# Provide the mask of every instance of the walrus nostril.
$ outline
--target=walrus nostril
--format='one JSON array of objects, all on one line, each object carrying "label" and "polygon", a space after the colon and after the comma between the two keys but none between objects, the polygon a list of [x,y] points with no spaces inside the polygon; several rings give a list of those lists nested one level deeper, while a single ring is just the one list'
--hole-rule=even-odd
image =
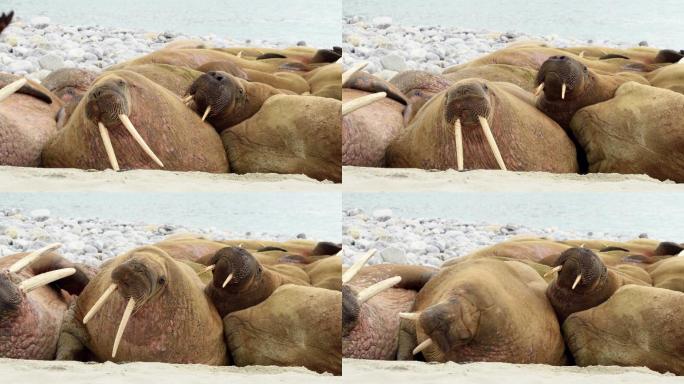
[{"label": "walrus nostril", "polygon": [[221,81],[225,78],[224,77],[219,75],[215,77],[216,80]]}]

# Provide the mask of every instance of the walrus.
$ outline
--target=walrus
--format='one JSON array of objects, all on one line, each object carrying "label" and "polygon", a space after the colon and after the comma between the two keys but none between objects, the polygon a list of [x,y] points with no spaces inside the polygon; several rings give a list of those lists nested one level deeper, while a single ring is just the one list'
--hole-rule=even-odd
[{"label": "walrus", "polygon": [[41,164],[41,152],[44,146],[57,132],[57,120],[59,112],[63,105],[60,99],[38,83],[12,75],[0,74],[0,165],[5,165],[35,167]]},{"label": "walrus", "polygon": [[667,258],[657,262],[648,267],[647,270],[652,280],[653,287],[668,289],[684,293],[684,257],[680,256]]},{"label": "walrus", "polygon": [[626,285],[617,290],[613,296],[604,303],[596,307],[572,314],[562,326],[568,348],[578,366],[602,365],[643,366],[662,373],[670,372],[679,375],[684,375],[684,351],[681,346],[684,338],[684,315],[681,309],[684,305],[684,293],[665,289],[632,285]]},{"label": "walrus", "polygon": [[266,100],[275,95],[284,94],[285,92],[261,83],[249,82],[224,72],[207,72],[196,79],[186,91],[187,99],[194,102],[198,114],[202,116],[202,120],[206,120],[220,133],[248,119],[258,112]]},{"label": "walrus", "polygon": [[249,119],[225,131],[221,135],[233,171],[241,174],[255,172],[270,172],[286,174],[304,174],[314,179],[341,182],[342,173],[341,160],[341,102],[333,99],[312,96],[276,95],[267,99],[259,111]]},{"label": "walrus", "polygon": [[78,295],[89,282],[88,272],[79,266],[70,262],[53,252],[62,245],[52,244],[35,251],[11,255],[0,258],[0,327],[2,334],[0,341],[0,357],[7,358],[41,360],[51,360],[55,358],[62,320],[73,295]]},{"label": "walrus", "polygon": [[[342,283],[341,279],[342,273],[342,258],[338,251],[334,251],[330,250],[325,252],[327,255],[331,255],[306,265],[303,268],[309,278],[310,285],[314,287],[329,289],[338,291],[342,291]],[[322,245],[326,243],[318,243]]]},{"label": "walrus", "polygon": [[342,66],[339,64],[332,64],[317,68],[301,76],[306,79],[309,84],[310,90],[310,94],[314,96],[333,98],[333,99],[342,100],[342,88],[341,84]]},{"label": "walrus", "polygon": [[13,11],[8,12],[7,14],[3,12],[0,16],[0,34],[12,21],[12,19],[14,15]]},{"label": "walrus", "polygon": [[669,65],[649,73],[644,76],[649,80],[651,86],[667,89],[684,95],[684,64],[678,64],[676,65]]},{"label": "walrus", "polygon": [[[534,107],[534,101],[531,94],[510,83],[494,82],[478,79],[467,79],[458,82],[435,96],[423,106],[409,126],[388,146],[387,157],[388,166],[430,169],[496,169],[572,173],[578,170],[574,146],[562,128]],[[505,143],[501,147],[496,143]]]},{"label": "walrus", "polygon": [[[197,68],[197,70],[205,73],[214,71],[215,72],[221,71],[230,73],[237,77],[253,82],[263,83],[279,89],[291,91],[297,94],[302,94],[310,91],[310,87],[307,81],[299,74],[288,72],[281,72],[267,73],[256,70],[246,69],[242,69],[232,62],[228,61],[221,61],[217,62],[209,62]],[[236,73],[238,69],[245,76]]]},{"label": "walrus", "polygon": [[565,347],[556,315],[545,294],[547,283],[534,269],[518,261],[506,261],[488,258],[467,261],[442,269],[425,284],[416,297],[413,312],[402,315],[398,357],[403,361],[421,352],[427,362],[471,362],[475,361],[502,362],[521,364],[539,364],[562,365],[566,362],[564,351]]},{"label": "walrus", "polygon": [[390,83],[398,89],[411,107],[410,115],[405,118],[407,123],[411,121],[426,102],[436,94],[446,89],[454,83],[454,80],[448,79],[444,76],[425,71],[413,70],[400,72],[391,79]]},{"label": "walrus", "polygon": [[224,318],[226,343],[237,366],[257,365],[302,366],[320,373],[328,372],[340,376],[342,372],[341,336],[341,292],[333,290],[287,284],[280,287],[265,301],[255,306],[229,314]]},{"label": "walrus", "polygon": [[560,324],[573,313],[592,308],[604,302],[622,286],[628,284],[650,285],[642,281],[638,280],[618,271],[607,268],[594,252],[585,248],[570,248],[562,253],[549,273],[558,272],[557,277],[548,286],[546,294],[558,317]]},{"label": "walrus", "polygon": [[108,72],[100,77],[81,101],[66,125],[47,143],[42,153],[43,165],[47,167],[66,167],[88,169],[159,169],[224,173],[228,171],[228,163],[218,135],[210,125],[203,123],[195,113],[184,105],[180,98],[162,86],[135,72],[123,70]]},{"label": "walrus", "polygon": [[229,362],[223,337],[223,325],[216,309],[203,292],[204,285],[193,269],[187,265],[172,258],[161,249],[151,246],[145,246],[133,250],[108,261],[81,294],[76,302],[67,312],[60,336],[57,360],[106,361],[121,362],[140,361],[215,365],[224,365]]},{"label": "walrus", "polygon": [[588,172],[632,174],[646,174],[657,179],[684,182],[684,135],[681,129],[681,114],[678,112],[684,110],[684,95],[664,89],[628,82],[619,87],[612,99],[579,110],[572,119],[570,126],[580,146],[587,152]]},{"label": "walrus", "polygon": [[41,84],[67,104],[73,100],[77,103],[80,99],[88,90],[93,83],[98,78],[99,74],[93,71],[76,68],[64,68],[53,71],[41,81]]},{"label": "walrus", "polygon": [[399,313],[411,311],[416,294],[437,270],[433,268],[420,266],[389,264],[381,264],[363,267],[365,263],[375,252],[371,251],[362,257],[343,275],[342,303],[342,351],[344,357],[381,360],[395,360],[397,355],[399,324]]},{"label": "walrus", "polygon": [[186,67],[180,67],[164,64],[144,64],[142,65],[135,65],[127,66],[125,70],[137,73],[160,85],[178,96],[185,96],[187,90],[203,73]]}]

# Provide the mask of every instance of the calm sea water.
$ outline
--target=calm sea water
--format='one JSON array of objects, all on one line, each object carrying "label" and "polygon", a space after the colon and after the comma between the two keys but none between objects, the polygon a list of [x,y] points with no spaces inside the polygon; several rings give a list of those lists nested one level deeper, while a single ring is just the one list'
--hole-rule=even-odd
[{"label": "calm sea water", "polygon": [[427,26],[453,26],[502,32],[513,31],[539,35],[555,34],[562,38],[593,39],[598,42],[605,40],[617,42],[637,43],[645,39],[651,46],[684,49],[684,2],[680,0],[653,0],[649,1],[625,0],[425,0],[400,1],[396,0],[344,0],[344,15],[389,16],[395,21],[406,25]]},{"label": "calm sea water", "polygon": [[684,195],[680,193],[478,193],[386,193],[370,194],[357,193],[343,195],[343,208],[360,208],[369,213],[376,209],[391,208],[396,216],[411,218],[453,218],[465,223],[510,224],[517,224],[535,228],[545,228],[554,227],[563,230],[631,235],[635,237],[642,233],[647,233],[651,238],[681,242],[684,241],[684,227],[681,223],[681,219],[684,215]]},{"label": "calm sea water", "polygon": [[172,224],[195,228],[206,228],[213,227],[218,229],[239,232],[251,231],[295,236],[299,233],[305,233],[308,238],[332,241],[341,241],[341,203],[340,194],[336,193],[253,192],[251,193],[198,193],[191,194],[179,193],[5,193],[0,196],[0,208],[19,208],[29,211],[37,209],[49,209],[52,215],[67,218],[107,219],[128,222],[136,222],[150,224]]},{"label": "calm sea water", "polygon": [[15,10],[16,15],[29,19],[33,16],[49,16],[53,22],[78,26],[100,25],[105,26],[159,32],[168,31],[193,35],[205,35],[210,34],[242,40],[247,39],[294,43],[302,40],[311,46],[328,47],[341,44],[341,29],[340,18],[342,10],[341,0],[289,0],[285,1],[265,0],[64,0],[0,0],[0,6],[4,11]]}]

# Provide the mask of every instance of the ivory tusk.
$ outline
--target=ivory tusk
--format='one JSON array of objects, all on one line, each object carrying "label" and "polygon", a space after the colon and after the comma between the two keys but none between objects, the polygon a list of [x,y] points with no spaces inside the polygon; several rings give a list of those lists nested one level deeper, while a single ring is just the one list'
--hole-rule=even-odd
[{"label": "ivory tusk", "polygon": [[544,83],[542,82],[535,90],[534,95],[537,96],[541,93],[544,88]]},{"label": "ivory tusk", "polygon": [[126,327],[135,306],[135,299],[130,298],[124,312],[116,335],[112,352],[112,357],[113,359],[116,355],[121,339]]},{"label": "ivory tusk", "polygon": [[25,85],[28,83],[27,79],[23,78],[22,78],[11,83],[0,89],[0,102],[7,98],[16,92],[20,89]]},{"label": "ivory tusk", "polygon": [[238,58],[242,58],[243,51],[239,51],[237,55]]},{"label": "ivory tusk", "polygon": [[95,303],[93,306],[83,318],[83,324],[85,325],[99,311],[109,297],[117,288],[117,284],[111,284]]},{"label": "ivory tusk", "polygon": [[415,355],[421,352],[431,345],[433,344],[433,342],[431,338],[428,338],[418,345],[413,351],[413,355]]},{"label": "ivory tusk", "polygon": [[404,319],[417,321],[419,319],[420,315],[420,313],[419,312],[409,313],[404,312],[400,312],[399,315],[399,317]]},{"label": "ivory tusk", "polygon": [[563,82],[561,92],[561,97],[564,101],[565,98],[566,88],[567,87],[565,82],[564,84]]},{"label": "ivory tusk", "polygon": [[197,274],[197,276],[199,276],[203,274],[213,270],[215,269],[215,265],[211,265],[209,266],[208,266]]},{"label": "ivory tusk", "polygon": [[75,268],[64,268],[47,272],[34,276],[19,283],[18,287],[26,293],[38,288],[49,284],[60,279],[70,276],[77,272]]},{"label": "ivory tusk", "polygon": [[231,281],[233,277],[233,273],[230,273],[227,277],[223,283],[222,288],[225,288],[230,281]]},{"label": "ivory tusk", "polygon": [[367,262],[377,251],[374,249],[372,249],[356,261],[348,270],[343,273],[342,278],[342,283],[345,284],[352,280],[354,277],[361,269]]},{"label": "ivory tusk", "polygon": [[211,106],[208,106],[205,111],[202,117],[202,121],[204,122],[209,114],[211,110]]},{"label": "ivory tusk", "polygon": [[562,269],[562,265],[560,265],[553,268],[543,275],[543,277],[546,277],[552,274],[561,270]]},{"label": "ivory tusk", "polygon": [[39,258],[45,254],[49,252],[53,251],[61,247],[63,245],[60,243],[55,243],[46,246],[30,253],[30,254],[22,258],[10,266],[8,270],[12,273],[16,273],[20,271],[34,262]]},{"label": "ivory tusk", "polygon": [[190,95],[182,99],[183,102],[187,104],[189,102],[193,99],[194,96],[192,95]]},{"label": "ivory tusk", "polygon": [[146,154],[156,163],[161,167],[164,167],[163,163],[159,159],[155,154],[149,147],[145,141],[140,135],[137,130],[133,125],[127,115],[121,114],[119,118],[125,127],[133,137]]},{"label": "ivory tusk", "polygon": [[361,305],[376,295],[386,290],[391,288],[402,280],[400,276],[395,276],[390,278],[383,280],[368,287],[362,290],[357,296],[357,300],[359,305]]},{"label": "ivory tusk", "polygon": [[494,138],[491,130],[488,123],[487,119],[481,116],[478,116],[479,121],[482,128],[485,136],[492,151],[500,168],[505,171],[507,170],[506,166],[503,160],[497,144]]},{"label": "ivory tusk", "polygon": [[463,158],[463,151],[462,132],[462,128],[461,124],[460,119],[457,119],[454,125],[455,129],[456,156],[457,162],[457,168],[460,172],[464,169]]},{"label": "ivory tusk", "polygon": [[342,109],[342,114],[343,116],[375,102],[381,100],[386,97],[386,92],[378,92],[372,94],[366,95],[344,103],[343,102]]},{"label": "ivory tusk", "polygon": [[102,122],[98,122],[98,126],[101,138],[103,142],[109,161],[111,166],[114,171],[118,171],[120,170],[114,149],[111,142],[110,136],[106,127]]},{"label": "ivory tusk", "polygon": [[572,290],[574,290],[580,281],[581,279],[581,276],[583,275],[579,274],[574,282],[572,286]]},{"label": "ivory tusk", "polygon": [[582,58],[584,57],[585,51],[581,51],[579,54],[579,57]]},{"label": "ivory tusk", "polygon": [[346,71],[342,74],[341,83],[343,87],[346,83],[352,76],[352,75],[366,67],[368,64],[368,62],[359,62]]}]

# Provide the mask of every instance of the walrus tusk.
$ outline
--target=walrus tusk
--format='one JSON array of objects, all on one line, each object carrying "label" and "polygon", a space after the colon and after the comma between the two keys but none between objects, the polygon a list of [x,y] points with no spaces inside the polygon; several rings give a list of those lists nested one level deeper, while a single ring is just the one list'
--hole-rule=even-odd
[{"label": "walrus tusk", "polygon": [[187,104],[189,102],[193,99],[194,96],[192,95],[190,95],[182,99],[183,102]]},{"label": "walrus tusk", "polygon": [[584,57],[585,51],[581,51],[579,54],[579,57],[582,58]]},{"label": "walrus tusk", "polygon": [[485,136],[490,147],[500,168],[505,171],[507,170],[506,166],[503,160],[497,144],[494,138],[491,130],[488,123],[487,119],[481,116],[478,116],[479,121],[482,128]]},{"label": "walrus tusk", "polygon": [[112,357],[113,359],[116,355],[122,336],[125,329],[135,306],[135,299],[130,298],[124,312],[116,335],[112,352]]},{"label": "walrus tusk", "polygon": [[420,315],[420,313],[418,312],[410,313],[404,312],[400,312],[399,315],[399,317],[404,319],[417,321],[419,319]]},{"label": "walrus tusk", "polygon": [[75,268],[64,268],[47,272],[34,276],[19,283],[18,287],[26,293],[28,293],[35,289],[49,284],[60,279],[70,276],[77,272]]},{"label": "walrus tusk", "polygon": [[244,51],[239,51],[237,55],[238,58],[242,58],[243,52]]},{"label": "walrus tusk", "polygon": [[542,82],[535,90],[534,95],[537,96],[541,93],[544,88],[544,83]]},{"label": "walrus tusk", "polygon": [[464,169],[463,160],[463,151],[462,132],[462,128],[461,124],[460,119],[457,119],[454,125],[455,131],[456,154],[457,164],[457,168],[460,172]]},{"label": "walrus tusk", "polygon": [[359,62],[343,73],[341,79],[341,80],[342,87],[352,77],[352,75],[366,67],[368,64],[368,62]]},{"label": "walrus tusk", "polygon": [[45,254],[49,252],[53,251],[61,247],[63,245],[60,243],[55,243],[46,246],[30,253],[30,254],[22,258],[10,266],[8,270],[12,273],[16,273],[20,271],[34,262],[39,258]]},{"label": "walrus tusk", "polygon": [[0,89],[0,102],[7,98],[16,92],[20,89],[27,84],[28,81],[24,78],[22,78],[11,83]]},{"label": "walrus tusk", "polygon": [[581,279],[582,275],[580,274],[579,274],[574,282],[572,286],[572,290],[574,290],[576,286],[577,286]]},{"label": "walrus tusk", "polygon": [[361,269],[373,255],[377,252],[375,249],[371,249],[351,266],[348,270],[343,273],[342,278],[342,283],[345,284],[352,280],[354,277]]},{"label": "walrus tusk", "polygon": [[93,306],[84,317],[82,322],[85,325],[99,311],[109,297],[117,288],[117,284],[111,284],[95,303]]},{"label": "walrus tusk", "polygon": [[205,111],[202,117],[202,121],[204,122],[209,114],[211,110],[211,106],[208,106]]},{"label": "walrus tusk", "polygon": [[561,92],[561,97],[564,101],[565,98],[566,88],[567,87],[565,82],[564,84],[563,82]]},{"label": "walrus tusk", "polygon": [[98,122],[98,126],[101,138],[103,142],[109,161],[111,166],[114,171],[118,171],[120,170],[114,149],[111,142],[110,136],[106,127],[102,122]]},{"label": "walrus tusk", "polygon": [[352,112],[382,99],[386,97],[386,92],[378,92],[372,94],[366,95],[347,102],[343,103],[342,108],[342,114],[343,116]]},{"label": "walrus tusk", "polygon": [[197,274],[197,276],[199,276],[207,272],[211,271],[215,269],[215,265],[211,265],[209,266],[208,266]]},{"label": "walrus tusk", "polygon": [[562,265],[560,265],[553,268],[543,275],[543,277],[546,277],[552,274],[561,270],[562,269]]},{"label": "walrus tusk", "polygon": [[392,287],[397,284],[401,281],[401,276],[395,276],[390,278],[383,280],[368,287],[362,290],[357,296],[357,300],[359,305],[361,305],[376,295]]},{"label": "walrus tusk", "polygon": [[223,283],[222,288],[225,288],[227,284],[231,281],[233,277],[233,273],[230,273],[227,277]]},{"label": "walrus tusk", "polygon": [[137,130],[131,122],[127,115],[123,114],[119,115],[119,117],[124,126],[147,155],[156,163],[163,168],[164,166],[163,164],[155,154],[149,147],[145,141],[140,135]]},{"label": "walrus tusk", "polygon": [[415,355],[421,352],[432,344],[433,342],[431,338],[428,338],[419,344],[413,351],[413,355]]}]

